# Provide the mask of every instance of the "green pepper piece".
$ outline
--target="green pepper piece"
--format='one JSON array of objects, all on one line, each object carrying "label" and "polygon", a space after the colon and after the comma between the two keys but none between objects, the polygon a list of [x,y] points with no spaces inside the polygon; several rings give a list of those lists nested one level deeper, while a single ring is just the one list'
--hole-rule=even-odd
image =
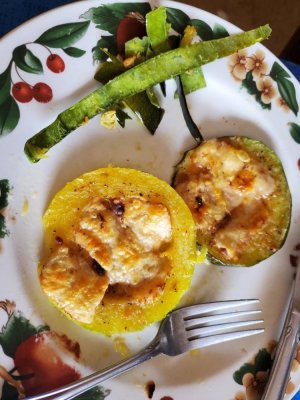
[{"label": "green pepper piece", "polygon": [[165,7],[160,7],[153,10],[146,15],[146,25],[147,35],[149,39],[152,48],[155,54],[159,54],[170,50],[168,39],[168,34],[172,24],[167,23],[167,12]]},{"label": "green pepper piece", "polygon": [[146,56],[148,50],[149,44],[149,40],[146,36],[142,38],[143,39],[139,38],[138,37],[130,40],[125,43],[125,57],[130,57],[136,55]]},{"label": "green pepper piece", "polygon": [[[185,95],[202,88],[206,87],[206,83],[203,72],[201,66],[192,70],[190,70],[181,75],[181,80],[184,92]],[[194,27],[188,25],[185,29],[183,36],[180,42],[180,47],[185,47],[192,44],[192,40],[193,40],[197,33],[196,29]],[[178,93],[176,92],[174,97],[178,97]]]},{"label": "green pepper piece", "polygon": [[219,39],[197,43],[193,45],[182,48],[178,48],[158,55],[126,71],[110,81],[105,85],[89,94],[71,107],[59,114],[55,121],[32,137],[26,142],[24,151],[30,161],[36,162],[43,158],[50,148],[57,144],[72,131],[79,127],[87,120],[104,111],[114,104],[126,98],[143,91],[156,84],[181,74],[189,70],[213,61],[219,58],[227,56],[241,49],[268,38],[271,32],[269,25],[265,25],[256,29]]},{"label": "green pepper piece", "polygon": [[[184,94],[187,95],[199,89],[206,87],[206,83],[204,75],[201,67],[199,67],[192,70],[188,71],[181,75],[182,83],[184,91]],[[175,98],[177,98],[179,93],[175,92]]]}]

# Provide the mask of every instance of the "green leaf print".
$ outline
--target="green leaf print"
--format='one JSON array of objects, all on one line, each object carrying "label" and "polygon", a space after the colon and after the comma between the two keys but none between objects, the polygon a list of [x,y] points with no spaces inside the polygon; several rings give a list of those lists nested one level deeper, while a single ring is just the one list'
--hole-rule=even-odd
[{"label": "green leaf print", "polygon": [[300,126],[298,124],[294,123],[289,123],[290,128],[289,129],[290,133],[292,137],[296,142],[296,143],[300,144]]},{"label": "green leaf print", "polygon": [[19,121],[20,115],[19,107],[17,103],[11,95],[9,95],[9,97],[1,104],[0,111],[0,136],[3,135],[7,134],[14,130],[17,125]]},{"label": "green leaf print", "polygon": [[12,62],[10,62],[8,66],[4,72],[0,74],[0,105],[5,102],[10,95],[11,83],[11,70]]},{"label": "green leaf print", "polygon": [[41,35],[35,42],[53,48],[65,48],[71,46],[84,36],[90,24],[89,20],[84,22],[69,23],[58,25],[48,30]]},{"label": "green leaf print", "polygon": [[9,230],[7,229],[6,224],[5,218],[0,212],[0,239],[3,239],[4,237],[9,235]]},{"label": "green leaf print", "polygon": [[222,38],[229,36],[229,34],[227,30],[221,25],[217,23],[215,24],[213,30],[205,21],[197,19],[192,19],[191,21],[192,25],[196,27],[198,35],[199,35],[202,40],[210,40]]},{"label": "green leaf print", "polygon": [[89,9],[88,11],[80,16],[81,18],[89,20],[96,24],[96,28],[101,29],[115,35],[118,26],[120,21],[124,18],[131,12],[137,12],[144,16],[151,10],[149,3],[115,3],[103,5]]},{"label": "green leaf print", "polygon": [[295,87],[291,81],[283,77],[278,77],[277,80],[278,89],[281,96],[284,100],[288,106],[293,112],[296,116],[297,116],[299,109],[298,103],[297,103]]},{"label": "green leaf print", "polygon": [[289,78],[290,76],[287,72],[278,62],[274,62],[274,63],[272,67],[270,72],[270,76],[271,76],[273,80],[277,81],[278,78]]},{"label": "green leaf print", "polygon": [[196,19],[192,19],[191,21],[192,25],[196,27],[199,37],[203,40],[212,40],[214,37],[214,33],[210,26],[205,22],[201,20]]},{"label": "green leaf print", "polygon": [[100,61],[102,62],[108,59],[108,54],[107,53],[102,51],[101,49],[107,49],[109,54],[117,54],[117,49],[116,40],[114,36],[102,36],[100,40],[99,39],[96,45],[93,49],[92,49],[94,62],[95,61]]},{"label": "green leaf print", "polygon": [[182,11],[178,9],[167,7],[167,21],[172,24],[171,25],[174,30],[179,33],[182,34],[187,25],[191,24],[191,20],[190,20],[189,16]]},{"label": "green leaf print", "polygon": [[10,317],[6,325],[2,329],[0,333],[0,344],[4,353],[9,357],[13,358],[17,348],[20,344],[31,336],[40,332],[49,330],[49,327],[45,325],[36,327],[31,324],[29,320],[24,317],[21,312],[14,312]]},{"label": "green leaf print", "polygon": [[6,226],[6,223],[5,218],[1,211],[2,210],[8,206],[8,197],[10,189],[9,181],[7,179],[4,179],[0,180],[0,239],[2,239],[9,234],[9,232]]},{"label": "green leaf print", "polygon": [[217,39],[229,36],[229,34],[227,30],[221,25],[217,23],[217,24],[214,25],[213,31],[213,35],[214,39]]},{"label": "green leaf print", "polygon": [[17,66],[18,67],[24,71],[27,72],[35,74],[39,74],[43,73],[43,69],[42,65],[40,61],[25,45],[21,45],[14,49],[13,54],[13,60]]},{"label": "green leaf print", "polygon": [[260,371],[267,371],[271,369],[272,363],[271,355],[269,351],[264,348],[259,350],[255,357],[254,362],[255,363],[246,363],[238,370],[234,372],[233,377],[234,381],[239,384],[243,386],[243,376],[248,373],[250,373],[254,375],[254,377],[256,373]]},{"label": "green leaf print", "polygon": [[292,111],[297,116],[299,110],[299,106],[296,97],[296,92],[293,83],[289,80],[290,76],[286,70],[277,62],[274,62],[270,72],[270,75],[273,80],[277,82],[279,92],[281,96]]},{"label": "green leaf print", "polygon": [[245,374],[251,372],[249,373],[255,374],[256,370],[254,365],[249,363],[245,363],[240,369],[234,372],[233,377],[234,381],[237,383],[241,385],[243,385],[242,381]]},{"label": "green leaf print", "polygon": [[68,55],[72,57],[78,58],[82,56],[86,53],[86,51],[79,48],[73,47],[68,47],[63,49],[63,51]]},{"label": "green leaf print", "polygon": [[9,181],[6,179],[1,179],[0,182],[0,210],[8,206],[8,197],[10,189]]},{"label": "green leaf print", "polygon": [[86,392],[85,392],[80,395],[75,397],[76,400],[103,400],[109,395],[111,391],[108,389],[106,389],[101,386],[97,386],[97,387],[91,389]]},{"label": "green leaf print", "polygon": [[267,371],[271,368],[272,362],[271,356],[269,352],[265,348],[260,350],[259,351],[255,358],[255,364],[256,372],[261,371]]}]

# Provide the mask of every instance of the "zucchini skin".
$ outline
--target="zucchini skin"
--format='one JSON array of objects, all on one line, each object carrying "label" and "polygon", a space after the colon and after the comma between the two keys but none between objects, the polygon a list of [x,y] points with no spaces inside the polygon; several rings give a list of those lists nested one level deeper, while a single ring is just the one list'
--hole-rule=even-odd
[{"label": "zucchini skin", "polygon": [[[63,313],[74,322],[89,330],[102,333],[109,336],[116,333],[128,332],[140,330],[146,326],[161,319],[172,309],[177,305],[184,292],[189,288],[196,263],[196,234],[195,225],[190,211],[184,202],[172,187],[165,182],[147,173],[127,168],[106,167],[86,173],[70,182],[55,195],[43,217],[44,234],[44,259],[40,264],[47,259],[50,249],[57,246],[56,239],[57,235],[67,243],[72,240],[73,230],[72,226],[80,216],[80,210],[94,198],[101,197],[105,198],[126,197],[142,197],[148,201],[158,202],[166,206],[169,211],[172,223],[172,241],[169,248],[164,251],[164,255],[168,258],[171,264],[171,271],[166,281],[162,292],[157,295],[154,300],[145,303],[131,302],[126,299],[122,301],[109,292],[97,308],[93,323],[84,323],[74,320],[69,314]],[[53,304],[59,308],[57,304]]]},{"label": "zucchini skin", "polygon": [[[252,266],[269,257],[280,249],[285,242],[289,230],[291,217],[292,201],[290,192],[282,164],[279,158],[271,149],[261,142],[247,137],[235,136],[230,136],[217,139],[211,139],[220,142],[224,142],[228,143],[237,149],[245,150],[255,162],[259,162],[266,167],[271,178],[275,184],[274,192],[267,197],[259,200],[263,202],[264,207],[267,211],[267,216],[264,223],[254,229],[250,218],[249,224],[244,226],[246,233],[249,233],[247,246],[241,255],[238,250],[236,255],[229,256],[228,253],[223,254],[214,238],[218,235],[218,229],[222,230],[227,223],[229,224],[235,213],[235,209],[230,210],[222,221],[219,226],[207,225],[215,232],[211,235],[201,229],[201,222],[197,224],[197,214],[193,211],[189,198],[186,193],[181,194],[186,201],[191,210],[195,220],[197,228],[197,242],[201,245],[206,246],[208,251],[207,260],[213,264],[227,266]],[[211,140],[207,140],[195,148],[190,150],[185,153],[182,160],[178,163],[172,182],[173,187],[177,190],[179,187],[182,174],[188,175],[191,162],[195,150]],[[236,248],[242,248],[246,246],[240,237],[232,236],[236,241]],[[201,219],[209,218],[203,213]],[[224,200],[221,195],[220,202]],[[245,196],[244,203],[248,201]],[[259,211],[254,216],[259,215]],[[212,181],[217,178],[213,177]]]},{"label": "zucchini skin", "polygon": [[65,138],[68,134],[79,127],[87,120],[104,111],[114,104],[131,96],[141,92],[154,85],[181,74],[188,70],[196,68],[200,66],[231,54],[241,49],[249,46],[268,38],[271,32],[271,28],[267,25],[256,29],[219,39],[197,43],[186,47],[183,47],[160,54],[126,71],[110,81],[105,85],[91,93],[71,107],[59,114],[55,121],[32,137],[26,142],[24,150],[26,155],[31,162],[36,162],[45,157],[48,150]]}]

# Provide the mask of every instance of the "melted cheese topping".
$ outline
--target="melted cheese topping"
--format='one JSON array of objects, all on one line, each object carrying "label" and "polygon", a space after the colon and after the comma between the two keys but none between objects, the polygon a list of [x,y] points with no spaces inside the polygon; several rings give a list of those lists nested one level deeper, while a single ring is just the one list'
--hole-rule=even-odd
[{"label": "melted cheese topping", "polygon": [[[78,320],[84,322],[90,322],[98,305],[109,286],[111,293],[115,293],[136,299],[142,298],[146,301],[147,293],[155,293],[157,288],[162,289],[169,271],[169,264],[163,253],[172,240],[172,228],[170,216],[166,207],[161,204],[149,202],[140,197],[121,199],[95,199],[81,210],[78,224],[74,226],[74,235],[73,240],[75,244],[71,251],[66,245],[61,245],[51,254],[49,259],[43,268],[41,276],[41,283],[46,293],[68,313]],[[98,275],[92,267],[95,261],[102,276]]]},{"label": "melted cheese topping", "polygon": [[87,323],[91,322],[96,308],[102,299],[108,286],[108,279],[106,275],[100,276],[93,267],[93,260],[83,251],[76,247],[69,247],[61,244],[52,252],[47,262],[43,267],[40,277],[40,281],[43,288],[50,298],[61,307],[64,311],[82,322]]},{"label": "melted cheese topping", "polygon": [[110,284],[121,283],[134,285],[157,274],[160,268],[160,257],[159,252],[163,245],[170,242],[172,234],[170,217],[167,208],[160,204],[150,203],[138,198],[133,199],[97,200],[85,207],[78,226],[75,230],[75,242],[83,248],[108,272]]},{"label": "melted cheese topping", "polygon": [[225,140],[214,139],[205,142],[193,150],[189,152],[179,169],[176,178],[175,187],[178,193],[184,198],[192,213],[197,225],[199,242],[212,244],[222,252],[225,258],[233,259],[243,252],[251,238],[251,233],[266,221],[269,214],[265,199],[272,195],[275,189],[275,182],[269,171],[260,160],[253,157],[245,150],[235,147]]}]

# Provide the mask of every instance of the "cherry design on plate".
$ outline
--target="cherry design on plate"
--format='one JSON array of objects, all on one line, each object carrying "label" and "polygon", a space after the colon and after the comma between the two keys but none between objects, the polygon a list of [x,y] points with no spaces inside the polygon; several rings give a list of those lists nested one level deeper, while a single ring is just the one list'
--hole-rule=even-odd
[{"label": "cherry design on plate", "polygon": [[125,51],[125,44],[127,41],[137,37],[141,38],[146,35],[146,28],[145,21],[144,17],[140,14],[136,12],[132,12],[127,16],[120,21],[117,30],[116,37],[118,53],[123,56]]},{"label": "cherry design on plate", "polygon": [[33,93],[32,88],[28,83],[24,82],[16,82],[18,83],[14,83],[12,87],[12,93],[14,98],[18,101],[22,103],[26,103],[30,102],[33,98]]},{"label": "cherry design on plate", "polygon": [[64,71],[65,69],[65,63],[63,59],[57,54],[54,54],[52,53],[47,57],[46,64],[49,69],[50,70],[55,73],[60,73]]},{"label": "cherry design on plate", "polygon": [[37,82],[33,87],[33,97],[39,102],[44,103],[48,103],[53,98],[53,94],[52,90],[50,86],[43,82]]},{"label": "cherry design on plate", "polygon": [[64,23],[51,27],[43,32],[37,32],[37,37],[33,38],[25,43],[22,43],[11,49],[11,55],[7,62],[6,67],[0,71],[0,100],[1,104],[0,111],[0,136],[8,134],[16,129],[20,120],[21,112],[28,112],[28,106],[21,109],[19,105],[29,103],[34,99],[40,103],[49,103],[53,98],[53,85],[45,82],[40,82],[41,78],[31,80],[30,76],[42,75],[45,71],[57,74],[62,73],[66,70],[65,57],[79,58],[83,56],[87,51],[74,46],[86,33],[91,21],[78,21]]}]

